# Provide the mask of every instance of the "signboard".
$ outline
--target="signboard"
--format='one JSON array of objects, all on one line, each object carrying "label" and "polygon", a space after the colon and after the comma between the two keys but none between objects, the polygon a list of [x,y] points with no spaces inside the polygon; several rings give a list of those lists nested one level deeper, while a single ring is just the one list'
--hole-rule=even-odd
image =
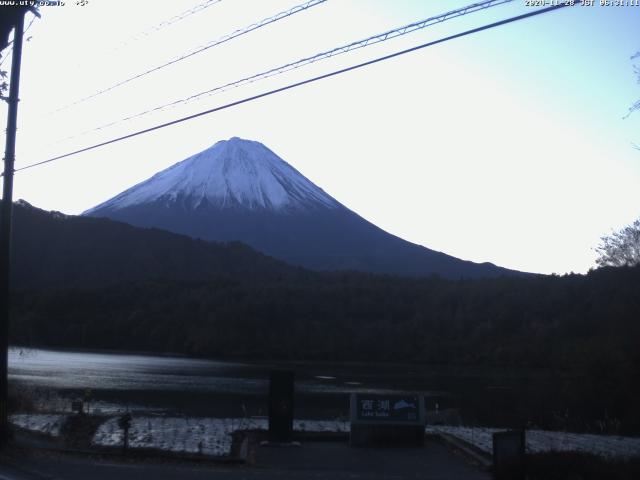
[{"label": "signboard", "polygon": [[422,445],[424,440],[425,418],[424,398],[420,395],[412,393],[405,394],[382,395],[366,394],[351,394],[351,430],[350,443],[355,446],[377,444],[387,445],[394,444],[403,444]]},{"label": "signboard", "polygon": [[420,397],[416,395],[398,396],[362,395],[356,395],[356,415],[358,420],[365,421],[369,420],[374,421],[405,422],[418,422],[420,414]]}]

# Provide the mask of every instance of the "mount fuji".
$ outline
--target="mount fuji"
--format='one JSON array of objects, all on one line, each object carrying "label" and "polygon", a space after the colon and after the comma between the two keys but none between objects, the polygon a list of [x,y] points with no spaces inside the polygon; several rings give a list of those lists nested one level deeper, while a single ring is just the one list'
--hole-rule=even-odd
[{"label": "mount fuji", "polygon": [[168,168],[84,213],[85,216],[104,217],[142,227],[154,227],[210,241],[241,241],[266,254],[293,264],[320,270],[355,270],[411,276],[426,276],[434,274],[449,278],[477,278],[521,273],[486,263],[480,264],[459,259],[406,241],[382,230],[347,208],[318,187],[261,143],[234,137],[223,141]]}]

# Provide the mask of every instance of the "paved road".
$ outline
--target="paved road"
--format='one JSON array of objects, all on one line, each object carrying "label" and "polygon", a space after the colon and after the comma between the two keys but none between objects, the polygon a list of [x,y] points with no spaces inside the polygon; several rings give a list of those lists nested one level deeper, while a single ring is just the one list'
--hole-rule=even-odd
[{"label": "paved road", "polygon": [[298,479],[331,480],[387,479],[396,480],[416,479],[437,480],[489,480],[490,475],[469,464],[461,457],[438,442],[428,441],[424,448],[410,448],[376,449],[350,448],[345,442],[304,442],[301,447],[273,448],[260,447],[255,452],[254,466],[239,465],[201,464],[173,462],[138,462],[34,452],[26,454],[14,454],[9,461],[0,459],[0,480],[142,480],[147,478],[157,480],[244,479],[249,480],[289,480]]},{"label": "paved road", "polygon": [[463,457],[452,451],[436,440],[427,440],[423,448],[352,448],[345,442],[304,442],[300,448],[261,448],[256,451],[255,467],[269,469],[285,468],[290,472],[304,475],[290,478],[307,478],[312,474],[318,478],[358,478],[414,479],[483,480],[492,478],[489,474],[472,465]]}]

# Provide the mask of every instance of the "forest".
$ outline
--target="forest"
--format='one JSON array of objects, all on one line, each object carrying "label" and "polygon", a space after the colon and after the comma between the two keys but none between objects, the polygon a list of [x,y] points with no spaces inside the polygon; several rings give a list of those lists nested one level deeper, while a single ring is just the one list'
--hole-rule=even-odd
[{"label": "forest", "polygon": [[352,272],[316,272],[283,264],[239,244],[211,244],[156,230],[145,230],[106,220],[53,215],[32,208],[16,208],[16,261],[10,344],[27,346],[157,352],[221,359],[393,362],[411,362],[416,364],[519,368],[551,372],[563,380],[555,386],[548,384],[529,396],[539,405],[553,397],[555,405],[583,411],[580,417],[594,421],[609,417],[620,420],[624,431],[640,433],[640,275],[640,266],[602,267],[583,275],[532,275],[486,279],[405,278]]}]

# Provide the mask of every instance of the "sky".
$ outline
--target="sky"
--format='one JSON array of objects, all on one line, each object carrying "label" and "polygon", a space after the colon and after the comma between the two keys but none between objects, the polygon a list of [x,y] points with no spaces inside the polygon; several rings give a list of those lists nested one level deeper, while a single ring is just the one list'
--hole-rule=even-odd
[{"label": "sky", "polygon": [[[640,49],[640,6],[601,6],[597,5],[566,8],[426,48],[400,57],[15,174],[14,195],[42,208],[76,215],[179,161],[233,135],[261,142],[347,207],[387,231],[405,239],[460,258],[539,273],[586,272],[594,266],[599,238],[640,218],[640,149],[640,111],[622,119],[640,94],[630,57]],[[117,120],[190,95],[397,27],[471,4],[470,0],[329,0],[73,106],[69,104],[232,32],[305,2],[298,0],[223,0],[160,29],[153,28],[205,0],[157,1],[73,0],[60,7],[41,7],[41,20],[28,17],[23,56],[16,168],[190,114],[509,17],[536,10],[519,0],[467,15],[261,81],[126,121]],[[116,125],[91,132],[94,128],[112,122]],[[10,57],[1,68],[9,69]]]}]

